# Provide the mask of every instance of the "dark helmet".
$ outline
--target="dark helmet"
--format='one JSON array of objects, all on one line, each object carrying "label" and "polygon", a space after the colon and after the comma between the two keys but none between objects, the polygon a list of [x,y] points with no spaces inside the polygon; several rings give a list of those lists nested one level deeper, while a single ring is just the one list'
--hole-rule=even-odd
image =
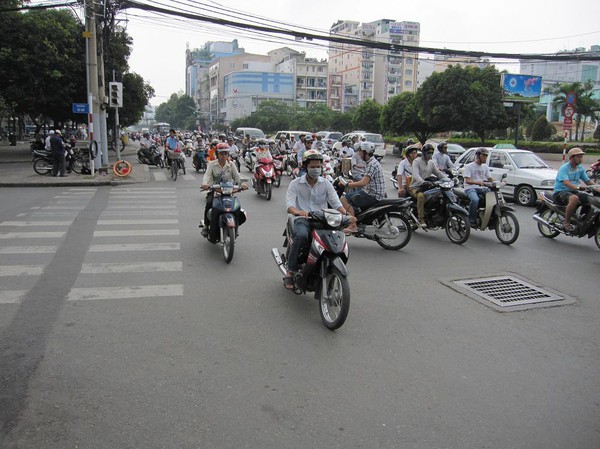
[{"label": "dark helmet", "polygon": [[425,144],[422,148],[422,154],[431,153],[435,152],[434,151],[434,148],[432,144]]},{"label": "dark helmet", "polygon": [[313,149],[305,151],[302,157],[303,161],[303,165],[307,165],[311,160],[318,160],[323,161],[323,155],[317,150],[311,150]]},{"label": "dark helmet", "polygon": [[488,155],[490,154],[489,150],[486,148],[478,148],[475,153],[477,155],[483,154],[487,156]]},{"label": "dark helmet", "polygon": [[414,140],[411,138],[410,137],[407,141],[407,145],[409,145],[414,144]]},{"label": "dark helmet", "polygon": [[448,146],[447,142],[442,142],[437,145],[437,148],[440,152],[443,148],[447,148]]}]

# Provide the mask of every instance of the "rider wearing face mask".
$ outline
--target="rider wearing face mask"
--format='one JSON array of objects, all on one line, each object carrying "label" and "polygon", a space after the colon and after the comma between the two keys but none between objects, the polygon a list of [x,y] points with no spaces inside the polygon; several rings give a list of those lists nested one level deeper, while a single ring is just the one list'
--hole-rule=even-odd
[{"label": "rider wearing face mask", "polygon": [[303,155],[303,166],[306,170],[306,174],[295,179],[289,185],[286,197],[286,205],[288,214],[295,215],[292,246],[289,253],[288,270],[284,282],[286,288],[293,289],[293,273],[298,270],[298,254],[301,248],[309,242],[310,224],[307,218],[310,212],[330,207],[335,208],[343,214],[347,213],[339,199],[333,185],[321,176],[323,159],[322,154],[315,150],[306,150]]}]

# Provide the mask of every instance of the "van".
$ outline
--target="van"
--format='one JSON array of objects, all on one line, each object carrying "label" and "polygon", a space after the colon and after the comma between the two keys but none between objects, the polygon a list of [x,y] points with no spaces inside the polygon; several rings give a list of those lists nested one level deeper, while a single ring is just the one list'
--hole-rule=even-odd
[{"label": "van", "polygon": [[252,140],[265,139],[265,134],[261,129],[255,128],[245,127],[241,127],[236,129],[234,133],[234,137],[239,140],[243,140],[247,136]]}]

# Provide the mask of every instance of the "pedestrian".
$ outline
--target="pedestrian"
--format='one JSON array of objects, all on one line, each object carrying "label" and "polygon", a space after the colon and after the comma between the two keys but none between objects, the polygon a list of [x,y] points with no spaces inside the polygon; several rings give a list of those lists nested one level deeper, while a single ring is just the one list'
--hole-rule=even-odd
[{"label": "pedestrian", "polygon": [[54,130],[49,130],[49,135],[46,137],[45,142],[45,148],[47,151],[51,151],[50,139],[54,134]]},{"label": "pedestrian", "polygon": [[62,135],[61,131],[57,129],[50,139],[50,143],[51,151],[53,158],[52,176],[56,177],[57,176],[63,177],[67,176],[65,173],[66,166],[65,159],[65,147],[63,142]]}]

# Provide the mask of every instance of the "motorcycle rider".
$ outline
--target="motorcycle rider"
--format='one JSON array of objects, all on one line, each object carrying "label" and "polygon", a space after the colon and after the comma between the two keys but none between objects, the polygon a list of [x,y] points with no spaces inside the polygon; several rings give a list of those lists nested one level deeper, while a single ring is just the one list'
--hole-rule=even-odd
[{"label": "motorcycle rider", "polygon": [[[208,190],[210,186],[222,182],[230,181],[239,186],[242,181],[235,164],[229,160],[230,149],[227,144],[221,142],[216,146],[217,158],[216,160],[209,162],[204,175],[201,187],[202,190]],[[207,193],[204,215],[205,226],[203,227],[201,232],[204,237],[209,237],[209,241],[214,242],[218,241],[219,230],[218,226],[214,226],[210,227],[210,236],[208,235],[209,229],[209,224],[212,220],[216,221],[218,218],[218,211],[214,210],[209,218],[208,212],[211,210],[213,204],[214,192]],[[242,190],[248,189],[247,185],[243,184],[241,186]]]},{"label": "motorcycle rider", "polygon": [[295,143],[292,149],[293,153],[294,153],[298,163],[298,167],[302,167],[303,163],[303,154],[306,150],[306,146],[305,144],[306,138],[305,134],[300,134],[299,136],[299,140]]},{"label": "motorcycle rider", "polygon": [[465,193],[470,200],[469,209],[469,219],[471,226],[477,226],[476,222],[480,196],[491,190],[483,185],[487,181],[491,182],[495,180],[491,176],[488,165],[485,163],[490,152],[485,148],[480,148],[476,150],[474,161],[465,165],[463,173],[465,189]]},{"label": "motorcycle rider", "polygon": [[405,157],[398,165],[396,173],[398,184],[398,197],[402,198],[407,196],[412,179],[412,165],[418,154],[418,146],[412,145],[405,149]]},{"label": "motorcycle rider", "polygon": [[284,154],[288,152],[290,148],[285,135],[286,134],[282,133],[279,138],[279,142],[277,144],[277,148],[280,154]]},{"label": "motorcycle rider", "polygon": [[299,270],[298,261],[298,255],[301,248],[309,243],[310,225],[308,220],[309,212],[323,209],[329,207],[335,208],[343,214],[347,214],[346,210],[342,205],[332,184],[321,177],[323,157],[317,150],[308,150],[304,153],[302,164],[307,173],[295,179],[290,183],[286,196],[287,213],[296,217],[294,220],[292,242],[287,263],[288,271],[284,279],[284,287],[291,290],[294,288],[293,279],[294,273]]},{"label": "motorcycle rider", "polygon": [[[374,145],[366,141],[361,143],[359,151],[356,153],[361,155],[366,164],[366,170],[362,179],[358,181],[351,181],[346,184],[342,181],[339,185],[346,186],[358,189],[341,197],[342,204],[351,216],[355,217],[355,208],[365,209],[376,203],[385,197],[385,182],[383,169],[378,160],[374,157],[375,149]],[[358,230],[356,223],[352,223],[343,231],[347,233],[352,233]]]},{"label": "motorcycle rider", "polygon": [[154,145],[154,143],[150,137],[149,132],[144,132],[142,137],[139,142],[140,144],[140,148],[138,151],[138,156],[147,158],[149,161],[151,155],[149,149],[150,151],[150,146]]},{"label": "motorcycle rider", "polygon": [[442,142],[437,145],[437,151],[434,153],[433,160],[439,170],[441,171],[454,169],[455,167],[447,153],[448,149],[448,145],[446,142]]},{"label": "motorcycle rider", "polygon": [[230,151],[230,156],[233,158],[237,158],[239,150],[237,146],[238,145],[235,145],[233,136],[229,136],[227,139],[227,144],[229,145]]},{"label": "motorcycle rider", "polygon": [[256,156],[253,161],[254,163],[253,169],[256,174],[258,174],[258,168],[260,164],[258,162],[259,160],[264,159],[272,160],[273,159],[266,140],[264,139],[259,139],[258,146],[255,151]]},{"label": "motorcycle rider", "polygon": [[590,186],[595,184],[587,175],[582,165],[581,165],[584,153],[580,148],[575,147],[568,151],[568,162],[564,164],[559,168],[555,181],[553,197],[560,205],[566,205],[564,227],[566,231],[571,232],[574,230],[574,226],[570,223],[571,217],[580,204],[589,204],[588,196],[579,191],[579,186],[581,181]]},{"label": "motorcycle rider", "polygon": [[322,140],[322,136],[318,134],[313,134],[313,138],[314,142],[313,143],[312,148],[322,153],[324,152],[326,148],[325,144]]},{"label": "motorcycle rider", "polygon": [[417,210],[419,223],[421,227],[426,227],[425,216],[425,198],[424,191],[430,188],[430,183],[424,181],[433,175],[440,179],[444,178],[443,173],[439,171],[432,159],[434,152],[434,147],[430,144],[425,144],[422,148],[422,155],[414,160],[412,166],[412,179],[410,187],[410,193],[412,197],[416,198],[417,202]]},{"label": "motorcycle rider", "polygon": [[[353,145],[353,148],[349,146],[348,148],[352,150],[352,159],[351,166],[352,176],[355,181],[361,180],[364,176],[367,167],[362,150],[361,142],[358,142]],[[363,148],[367,148],[366,144]]]},{"label": "motorcycle rider", "polygon": [[62,135],[61,131],[57,129],[50,139],[51,153],[54,159],[52,167],[52,176],[56,177],[58,176],[63,177],[67,176],[65,172],[66,159],[64,141],[63,143]]}]

